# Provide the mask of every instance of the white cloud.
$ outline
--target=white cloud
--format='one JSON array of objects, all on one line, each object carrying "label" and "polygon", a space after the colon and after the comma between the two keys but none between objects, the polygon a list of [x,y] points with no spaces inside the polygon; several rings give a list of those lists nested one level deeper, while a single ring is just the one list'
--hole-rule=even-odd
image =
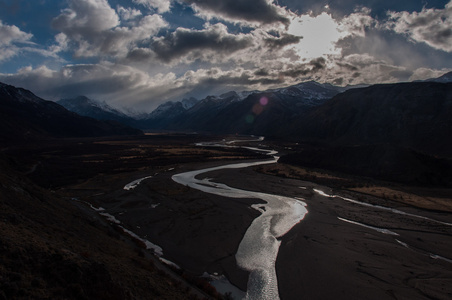
[{"label": "white cloud", "polygon": [[150,9],[154,8],[160,13],[168,12],[170,9],[170,1],[168,0],[133,0],[134,3],[143,5],[149,9]]},{"label": "white cloud", "polygon": [[34,36],[32,34],[26,33],[20,30],[17,26],[13,25],[12,26],[4,24],[3,24],[1,20],[0,21],[0,46],[9,45],[15,42],[24,43],[29,43],[30,39]]},{"label": "white cloud", "polygon": [[125,8],[119,5],[117,7],[117,11],[120,16],[121,16],[121,20],[131,20],[136,18],[142,15],[141,11],[135,9],[129,8]]},{"label": "white cloud", "polygon": [[419,12],[414,12],[410,13],[406,11],[398,12],[388,12],[389,17],[390,19],[385,26],[386,28],[407,36],[414,42],[422,43],[423,42],[434,48],[448,52],[452,52],[452,0],[445,7],[444,9],[437,9],[433,8],[429,9],[424,8]]},{"label": "white cloud", "polygon": [[61,14],[53,20],[53,26],[57,29],[67,33],[69,36],[83,34],[95,34],[115,27],[119,25],[119,18],[114,9],[112,9],[106,0],[71,0],[69,3],[69,8],[63,10]]},{"label": "white cloud", "polygon": [[420,68],[416,70],[415,70],[412,75],[409,79],[411,81],[419,80],[423,80],[433,78],[437,78],[447,73],[452,71],[451,69],[447,69],[437,70],[429,68]]},{"label": "white cloud", "polygon": [[[113,8],[104,0],[71,0],[69,8],[64,10],[61,15],[54,19],[53,26],[63,34],[66,38],[65,45],[73,45],[74,49],[74,55],[77,57],[91,57],[102,56],[123,57],[140,42],[148,40],[162,28],[167,26],[167,24],[160,15],[148,15],[140,18],[137,11],[118,8],[120,12],[124,16],[125,20],[129,17],[127,26],[120,26],[120,19]],[[135,20],[130,20],[133,16]]]},{"label": "white cloud", "polygon": [[353,13],[349,15],[345,16],[340,20],[338,30],[347,33],[347,35],[352,35],[364,37],[365,35],[366,29],[375,26],[377,26],[378,22],[370,16],[371,10],[367,8],[361,8],[360,10]]},{"label": "white cloud", "polygon": [[21,49],[17,47],[16,43],[22,43],[31,44],[30,40],[34,35],[21,31],[16,25],[5,25],[0,19],[0,61],[8,59],[18,54]]},{"label": "white cloud", "polygon": [[63,33],[60,33],[55,36],[55,44],[49,47],[49,51],[50,51],[56,55],[57,54],[60,52],[65,51],[68,49],[69,43],[68,37]]}]

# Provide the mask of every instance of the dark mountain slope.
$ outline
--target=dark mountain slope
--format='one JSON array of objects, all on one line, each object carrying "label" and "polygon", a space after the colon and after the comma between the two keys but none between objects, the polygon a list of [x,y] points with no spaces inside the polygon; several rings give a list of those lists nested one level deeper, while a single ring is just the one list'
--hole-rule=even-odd
[{"label": "dark mountain slope", "polygon": [[78,96],[78,97],[66,99],[62,99],[56,102],[68,110],[76,113],[80,115],[90,117],[99,120],[114,120],[126,124],[131,124],[134,120],[130,117],[123,113],[109,106],[105,103],[97,102],[90,99],[85,96]]},{"label": "dark mountain slope", "polygon": [[290,131],[291,134],[308,140],[320,141],[342,145],[389,144],[412,148],[418,151],[426,152],[431,154],[452,157],[452,141],[451,137],[452,129],[452,83],[418,82],[416,83],[406,83],[382,85],[377,85],[365,88],[349,90],[336,96],[328,102],[312,111],[306,118],[300,119]]},{"label": "dark mountain slope", "polygon": [[138,130],[113,121],[100,121],[90,118],[80,116],[67,110],[61,106],[53,102],[44,100],[36,96],[31,92],[27,90],[0,83],[0,140],[21,140],[34,139],[44,137],[84,137],[122,135],[130,135],[143,134]]},{"label": "dark mountain slope", "polygon": [[120,235],[102,220],[96,213],[92,213],[83,205],[68,199],[62,199],[55,194],[38,187],[15,171],[2,156],[0,162],[0,299],[191,299],[187,291],[161,272],[148,260],[144,258],[141,250],[133,248],[121,240]]},{"label": "dark mountain slope", "polygon": [[446,83],[448,82],[452,82],[452,72],[448,72],[437,78],[434,78],[426,80],[424,81],[430,81]]},{"label": "dark mountain slope", "polygon": [[441,159],[408,149],[400,147],[388,145],[365,145],[361,146],[338,146],[306,148],[300,152],[287,155],[281,157],[278,162],[307,167],[325,169],[356,175],[370,177],[388,181],[404,183],[414,185],[433,186],[452,187],[452,161],[445,159]]},{"label": "dark mountain slope", "polygon": [[169,128],[175,130],[205,131],[219,133],[232,133],[277,136],[283,135],[292,122],[310,110],[326,101],[339,92],[336,87],[326,86],[312,82],[308,82],[288,88],[263,92],[252,92],[243,99],[236,93],[230,93],[217,97],[208,97],[200,101],[194,106],[174,119],[173,123],[169,124]]},{"label": "dark mountain slope", "polygon": [[148,129],[162,129],[164,130],[168,128],[170,124],[174,123],[174,120],[178,118],[182,114],[195,105],[199,101],[194,98],[188,98],[181,101],[174,102],[172,101],[166,102],[158,106],[152,113],[148,114],[146,118],[141,119],[137,121],[139,128]]},{"label": "dark mountain slope", "polygon": [[[327,84],[321,84],[313,81],[303,83],[285,88],[270,90],[262,92],[257,91],[243,92],[229,92],[219,96],[209,96],[199,101],[191,101],[187,107],[187,99],[180,102],[169,102],[162,105],[151,114],[147,120],[140,120],[140,128],[147,129],[166,129],[180,131],[197,131],[221,133],[262,134],[270,135],[278,134],[281,124],[285,122],[285,118],[293,116],[299,112],[303,112],[321,104],[344,89]],[[262,97],[266,97],[268,101],[260,101]],[[279,121],[282,117],[284,122]]]}]

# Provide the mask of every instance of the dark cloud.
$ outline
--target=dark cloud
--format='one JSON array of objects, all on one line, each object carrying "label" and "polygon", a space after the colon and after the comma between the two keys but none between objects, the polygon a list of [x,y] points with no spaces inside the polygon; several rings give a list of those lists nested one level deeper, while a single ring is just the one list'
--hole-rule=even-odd
[{"label": "dark cloud", "polygon": [[268,76],[270,74],[268,70],[261,68],[263,69],[260,69],[254,72],[254,75],[259,76]]},{"label": "dark cloud", "polygon": [[127,56],[127,60],[128,59],[132,61],[138,61],[136,62],[146,61],[150,60],[155,57],[155,53],[149,49],[147,48],[135,48],[128,52]]},{"label": "dark cloud", "polygon": [[288,25],[290,21],[287,17],[281,14],[281,9],[277,6],[266,0],[179,0],[191,5],[202,14],[212,17],[222,18],[236,22],[244,22],[266,24],[281,23],[285,25]]},{"label": "dark cloud", "polygon": [[340,78],[336,78],[333,82],[334,85],[341,86],[344,82],[344,80],[341,76]]},{"label": "dark cloud", "polygon": [[405,81],[409,80],[409,79],[413,74],[413,72],[408,70],[395,70],[397,71],[393,71],[389,72],[389,75],[394,77],[401,81]]},{"label": "dark cloud", "polygon": [[311,12],[315,15],[321,14],[322,12],[327,10],[324,6],[329,5],[329,10],[336,18],[340,18],[344,16],[352,13],[356,10],[365,7],[372,9],[372,16],[377,17],[380,19],[385,17],[388,10],[395,11],[406,11],[410,12],[415,11],[421,11],[424,7],[428,8],[435,7],[444,7],[446,1],[442,0],[431,0],[427,1],[423,0],[398,1],[390,0],[369,0],[365,1],[359,0],[305,0],[301,1],[297,0],[278,0],[279,5],[289,7],[292,11],[296,11],[300,14]]},{"label": "dark cloud", "polygon": [[248,74],[242,74],[239,76],[222,76],[215,78],[205,78],[200,84],[207,85],[215,85],[238,86],[249,86],[258,84],[267,85],[277,84],[281,84],[284,82],[279,78],[265,78],[267,77],[259,78],[254,78]]},{"label": "dark cloud", "polygon": [[297,36],[289,34],[285,34],[280,37],[276,37],[268,38],[264,39],[265,45],[271,48],[281,48],[292,44],[296,44],[299,43],[302,38],[302,37]]},{"label": "dark cloud", "polygon": [[347,63],[336,62],[336,65],[340,66],[339,67],[347,69],[349,71],[357,71],[358,69],[357,67]]},{"label": "dark cloud", "polygon": [[326,66],[326,62],[325,58],[321,57],[320,57],[313,60],[309,63],[312,67],[312,72],[315,72],[324,69]]},{"label": "dark cloud", "polygon": [[156,39],[152,46],[158,58],[165,62],[169,62],[183,57],[190,56],[190,59],[203,59],[207,55],[213,51],[217,57],[230,54],[242,49],[246,48],[252,45],[251,37],[243,35],[233,35],[228,33],[226,26],[219,24],[215,24],[207,29],[201,30],[191,30],[183,28],[178,28],[177,30],[162,38]]},{"label": "dark cloud", "polygon": [[322,70],[326,68],[326,62],[325,58],[321,57],[318,58],[314,59],[307,63],[306,64],[296,65],[290,66],[292,67],[287,70],[286,70],[279,72],[279,75],[285,77],[285,76],[296,79],[302,79],[299,77],[303,77],[310,74],[313,74]]},{"label": "dark cloud", "polygon": [[294,78],[298,78],[302,76],[305,76],[311,72],[311,70],[306,68],[300,68],[296,69],[292,69],[280,72],[280,75],[289,77]]}]

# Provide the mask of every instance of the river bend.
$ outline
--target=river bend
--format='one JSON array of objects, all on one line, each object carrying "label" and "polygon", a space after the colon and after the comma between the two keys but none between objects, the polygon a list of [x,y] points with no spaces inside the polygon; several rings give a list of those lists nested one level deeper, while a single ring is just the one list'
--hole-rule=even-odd
[{"label": "river bend", "polygon": [[249,163],[238,163],[192,171],[173,175],[172,179],[178,183],[208,193],[231,198],[254,198],[264,200],[266,204],[253,204],[253,208],[260,211],[261,215],[255,219],[247,230],[238,248],[236,255],[236,261],[240,267],[250,272],[247,289],[246,299],[277,300],[279,296],[275,264],[280,244],[280,238],[284,235],[295,225],[302,220],[307,212],[306,204],[300,200],[288,197],[244,190],[233,188],[224,184],[212,182],[210,178],[199,179],[195,176],[209,172],[224,169],[237,169],[266,164],[275,163],[277,158]]}]

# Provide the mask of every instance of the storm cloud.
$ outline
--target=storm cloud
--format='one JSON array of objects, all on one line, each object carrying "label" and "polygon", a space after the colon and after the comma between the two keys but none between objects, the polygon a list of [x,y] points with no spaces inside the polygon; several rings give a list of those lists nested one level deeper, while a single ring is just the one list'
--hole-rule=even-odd
[{"label": "storm cloud", "polygon": [[206,17],[207,19],[220,18],[233,22],[237,22],[265,24],[281,23],[285,25],[289,25],[289,20],[287,16],[284,15],[284,10],[280,7],[274,4],[273,1],[265,0],[244,0],[240,1],[234,0],[225,0],[221,1],[215,0],[179,0],[185,3],[189,4],[202,16]]},{"label": "storm cloud", "polygon": [[251,45],[251,38],[246,35],[237,35],[229,34],[225,25],[221,24],[216,24],[202,30],[191,30],[183,28],[179,28],[168,36],[156,39],[152,45],[153,49],[159,58],[165,62],[170,62],[176,59],[183,57],[189,60],[202,59],[200,60],[215,59],[212,55],[219,57],[225,55],[229,55],[241,49],[243,49]]}]

